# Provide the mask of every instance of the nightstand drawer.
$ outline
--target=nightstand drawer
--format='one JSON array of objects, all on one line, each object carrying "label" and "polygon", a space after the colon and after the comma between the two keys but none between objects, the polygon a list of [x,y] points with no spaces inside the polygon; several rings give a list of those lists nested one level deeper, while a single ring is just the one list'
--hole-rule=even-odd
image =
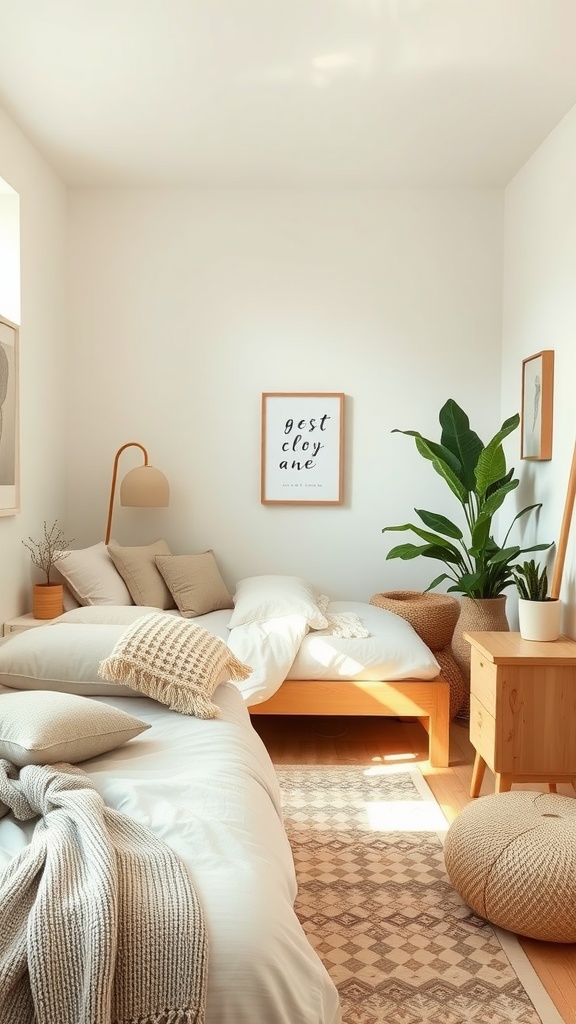
[{"label": "nightstand drawer", "polygon": [[470,739],[474,747],[490,768],[494,768],[496,724],[494,716],[490,714],[474,694],[471,694],[470,703]]},{"label": "nightstand drawer", "polygon": [[471,692],[491,715],[496,716],[497,666],[492,662],[488,661],[484,655],[477,648],[472,648],[471,655]]}]

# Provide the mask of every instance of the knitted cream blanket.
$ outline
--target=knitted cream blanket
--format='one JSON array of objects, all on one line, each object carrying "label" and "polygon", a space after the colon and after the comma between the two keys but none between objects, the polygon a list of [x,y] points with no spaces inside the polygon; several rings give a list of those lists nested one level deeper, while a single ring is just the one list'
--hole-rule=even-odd
[{"label": "knitted cream blanket", "polygon": [[0,880],[0,1019],[7,1024],[201,1024],[204,1020],[207,964],[206,933],[201,909],[186,870],[173,852],[155,835],[129,817],[105,806],[87,775],[72,765],[27,766],[19,770],[0,758],[0,797],[21,821],[40,815],[30,844],[11,861]]}]

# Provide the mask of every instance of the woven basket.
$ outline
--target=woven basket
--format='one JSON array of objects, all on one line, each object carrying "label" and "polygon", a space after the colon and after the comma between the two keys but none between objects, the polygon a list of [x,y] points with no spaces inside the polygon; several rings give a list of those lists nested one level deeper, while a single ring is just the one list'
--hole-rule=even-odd
[{"label": "woven basket", "polygon": [[450,685],[450,713],[452,718],[456,716],[467,699],[468,689],[453,655],[451,645],[454,630],[460,614],[460,604],[457,599],[448,595],[427,593],[416,591],[393,591],[372,595],[370,603],[398,615],[409,622],[424,642],[434,654],[440,666],[442,675]]}]

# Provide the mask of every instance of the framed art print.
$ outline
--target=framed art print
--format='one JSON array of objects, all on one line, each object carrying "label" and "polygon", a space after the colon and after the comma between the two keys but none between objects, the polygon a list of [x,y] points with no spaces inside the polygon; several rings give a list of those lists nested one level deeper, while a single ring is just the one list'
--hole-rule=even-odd
[{"label": "framed art print", "polygon": [[552,456],[553,400],[554,350],[544,350],[523,360],[522,369],[521,458],[527,460],[550,460]]},{"label": "framed art print", "polygon": [[19,513],[19,470],[18,375],[18,355],[19,329],[15,324],[0,315],[0,516],[14,515]]},{"label": "framed art print", "polygon": [[277,393],[262,394],[261,500],[262,504],[303,504],[334,505],[343,503],[343,491],[344,393]]}]

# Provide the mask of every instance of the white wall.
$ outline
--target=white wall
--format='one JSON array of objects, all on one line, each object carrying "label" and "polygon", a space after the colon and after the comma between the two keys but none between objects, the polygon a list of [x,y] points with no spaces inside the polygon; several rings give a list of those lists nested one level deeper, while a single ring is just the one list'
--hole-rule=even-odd
[{"label": "white wall", "polygon": [[[0,622],[31,607],[30,583],[33,575],[29,557],[20,541],[30,535],[40,537],[44,520],[59,519],[64,526],[64,390],[66,326],[65,288],[66,194],[63,185],[5,113],[0,108],[0,175],[20,196],[21,296],[11,295],[12,313],[1,309],[11,319],[20,319],[20,437],[21,515],[0,517]],[[14,314],[21,306],[21,319]]]},{"label": "white wall", "polygon": [[[329,595],[365,599],[378,590],[425,587],[437,573],[430,562],[385,562],[396,535],[382,536],[381,527],[409,520],[414,505],[456,514],[445,486],[415,451],[412,440],[390,432],[396,426],[438,436],[437,411],[449,396],[465,407],[479,433],[490,436],[499,426],[502,252],[502,194],[495,191],[387,192],[120,190],[77,189],[70,193],[70,317],[67,523],[80,545],[103,538],[113,454],[121,444],[134,439],[147,446],[151,461],[168,475],[173,490],[170,509],[147,513],[117,508],[113,532],[120,543],[144,543],[164,535],[175,552],[214,550],[229,586],[244,575],[278,571],[304,575]],[[340,507],[264,507],[259,502],[260,398],[263,391],[344,391],[347,396],[345,503]],[[121,476],[139,457],[128,451],[121,462]],[[509,413],[519,408],[515,395]]]},{"label": "white wall", "polygon": [[[543,504],[539,518],[527,531],[527,540],[541,542],[558,541],[576,435],[576,193],[574,186],[576,161],[576,109],[574,107],[508,186],[505,197],[505,238],[503,372],[502,392],[504,407],[520,403],[521,360],[546,348],[555,350],[553,452],[552,461],[521,463],[523,505],[540,500]],[[576,526],[573,522],[565,565],[561,597],[565,602],[564,629],[576,638]],[[554,558],[552,553],[546,562],[553,568]]]}]

